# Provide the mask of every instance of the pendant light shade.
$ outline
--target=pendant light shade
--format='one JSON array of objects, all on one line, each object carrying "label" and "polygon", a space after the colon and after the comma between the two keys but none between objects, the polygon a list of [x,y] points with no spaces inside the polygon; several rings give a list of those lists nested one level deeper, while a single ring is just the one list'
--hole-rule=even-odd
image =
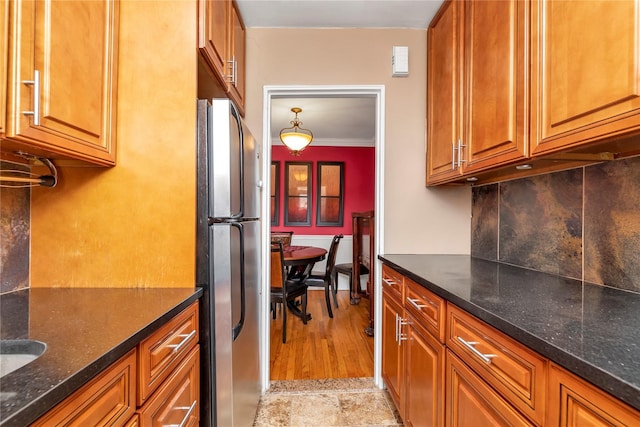
[{"label": "pendant light shade", "polygon": [[298,119],[298,115],[303,109],[295,107],[290,109],[295,114],[295,118],[291,121],[292,127],[284,128],[280,131],[280,139],[282,142],[289,150],[292,155],[297,156],[313,141],[313,135],[311,131],[307,129],[301,128],[302,122]]}]

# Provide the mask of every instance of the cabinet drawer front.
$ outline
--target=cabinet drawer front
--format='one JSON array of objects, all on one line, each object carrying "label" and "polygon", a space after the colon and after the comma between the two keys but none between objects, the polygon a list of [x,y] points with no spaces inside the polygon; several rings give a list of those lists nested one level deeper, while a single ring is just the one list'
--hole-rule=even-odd
[{"label": "cabinet drawer front", "polygon": [[197,426],[199,419],[199,371],[200,363],[198,345],[182,362],[176,370],[140,410],[140,426],[172,425],[179,426]]},{"label": "cabinet drawer front", "polygon": [[446,423],[447,427],[486,426],[532,426],[532,424],[510,405],[508,401],[498,394],[451,352],[446,350],[446,396],[445,400],[446,416]]},{"label": "cabinet drawer front", "polygon": [[383,265],[382,272],[382,287],[388,291],[392,295],[398,298],[402,299],[403,279],[403,275],[385,265]]},{"label": "cabinet drawer front", "polygon": [[198,305],[197,301],[190,306],[142,342],[139,347],[138,360],[139,375],[138,406],[142,405],[162,382],[167,378],[183,357],[198,341],[199,337],[198,320]]},{"label": "cabinet drawer front", "polygon": [[135,414],[136,355],[134,349],[58,405],[44,416],[35,422],[32,426],[78,426],[101,425],[122,426]]},{"label": "cabinet drawer front", "polygon": [[447,335],[446,344],[485,380],[520,410],[538,424],[542,425],[545,413],[546,362],[544,358],[472,316],[450,304],[447,307]]},{"label": "cabinet drawer front", "polygon": [[410,279],[405,279],[405,293],[404,306],[415,315],[420,324],[427,329],[430,333],[443,342],[445,337],[445,304],[444,300]]}]

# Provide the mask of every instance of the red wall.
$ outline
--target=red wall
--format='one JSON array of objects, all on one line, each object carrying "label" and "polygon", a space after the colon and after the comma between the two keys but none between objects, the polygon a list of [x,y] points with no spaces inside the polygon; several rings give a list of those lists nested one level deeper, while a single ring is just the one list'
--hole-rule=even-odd
[{"label": "red wall", "polygon": [[[375,206],[375,147],[336,147],[316,146],[312,144],[298,156],[292,156],[284,146],[272,146],[272,162],[280,161],[280,177],[279,226],[272,226],[272,230],[277,231],[293,230],[294,234],[315,235],[332,235],[341,233],[347,235],[352,235],[351,213],[356,212],[373,210]],[[343,227],[316,227],[316,197],[317,161],[344,162],[344,214]],[[284,170],[286,161],[312,162],[312,205],[311,226],[284,226]]]}]

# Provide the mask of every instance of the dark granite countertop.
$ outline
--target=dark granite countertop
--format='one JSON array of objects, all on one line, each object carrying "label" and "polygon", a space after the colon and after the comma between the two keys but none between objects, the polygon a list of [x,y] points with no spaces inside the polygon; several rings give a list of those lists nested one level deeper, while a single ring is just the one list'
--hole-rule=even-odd
[{"label": "dark granite countertop", "polygon": [[379,257],[382,261],[435,293],[595,385],[607,391],[640,411],[640,294],[615,289],[462,255],[398,255],[386,254]]},{"label": "dark granite countertop", "polygon": [[31,423],[126,353],[163,324],[200,297],[202,289],[186,288],[163,289],[151,288],[120,289],[116,288],[37,288],[0,295],[0,306],[2,318],[0,325],[0,339],[32,339],[44,342],[47,346],[45,353],[33,362],[5,376],[0,379],[0,426],[23,426]]}]

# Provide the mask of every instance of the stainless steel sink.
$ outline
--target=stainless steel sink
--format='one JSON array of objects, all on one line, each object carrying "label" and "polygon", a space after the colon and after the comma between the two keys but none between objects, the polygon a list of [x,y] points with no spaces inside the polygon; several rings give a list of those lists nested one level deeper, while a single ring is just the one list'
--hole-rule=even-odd
[{"label": "stainless steel sink", "polygon": [[23,340],[0,340],[0,378],[28,364],[42,355],[46,349],[46,344],[42,342],[34,340],[25,339]]}]

